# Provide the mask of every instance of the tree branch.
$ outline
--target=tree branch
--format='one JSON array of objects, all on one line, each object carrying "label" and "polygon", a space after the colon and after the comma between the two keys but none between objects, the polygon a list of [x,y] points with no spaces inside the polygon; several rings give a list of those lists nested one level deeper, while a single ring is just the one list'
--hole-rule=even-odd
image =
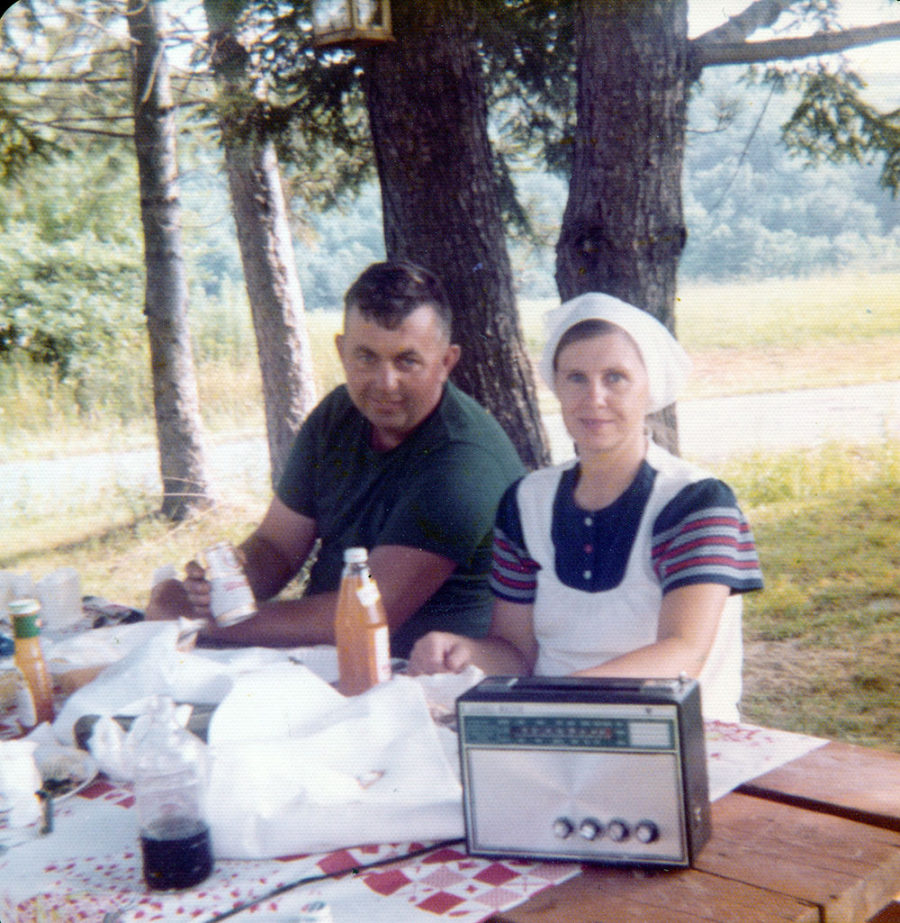
[{"label": "tree branch", "polygon": [[133,132],[117,132],[106,130],[61,124],[60,129],[72,134],[81,134],[99,137],[132,140],[134,136]]},{"label": "tree branch", "polygon": [[100,85],[110,83],[130,83],[130,77],[91,77],[84,74],[77,74],[69,76],[62,76],[16,73],[18,74],[0,74],[0,83],[25,85],[34,83],[57,84]]},{"label": "tree branch", "polygon": [[792,59],[839,52],[851,48],[892,40],[900,39],[900,21],[830,32],[820,32],[807,37],[780,39],[756,42],[728,42],[714,43],[697,39],[691,42],[691,52],[692,64],[698,71],[706,66],[758,63],[782,59]]},{"label": "tree branch", "polygon": [[738,14],[729,18],[727,22],[695,38],[691,43],[694,48],[709,45],[717,46],[742,42],[758,30],[772,26],[786,9],[790,7],[792,0],[757,0]]}]

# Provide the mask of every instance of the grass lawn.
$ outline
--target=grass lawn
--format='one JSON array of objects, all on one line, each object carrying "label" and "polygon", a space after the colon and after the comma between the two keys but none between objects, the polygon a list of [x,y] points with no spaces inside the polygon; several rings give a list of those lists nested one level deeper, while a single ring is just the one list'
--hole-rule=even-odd
[{"label": "grass lawn", "polygon": [[745,608],[745,675],[744,716],[752,722],[900,751],[900,717],[896,697],[900,682],[900,526],[895,510],[900,509],[900,480],[894,477],[801,500],[786,500],[749,510],[767,582],[765,591],[747,596]]}]

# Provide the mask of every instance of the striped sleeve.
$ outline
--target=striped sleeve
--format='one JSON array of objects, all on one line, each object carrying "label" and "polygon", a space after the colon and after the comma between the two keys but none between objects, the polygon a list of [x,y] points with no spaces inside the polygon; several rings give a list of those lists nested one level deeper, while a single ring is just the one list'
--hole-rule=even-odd
[{"label": "striped sleeve", "polygon": [[756,547],[749,525],[738,506],[733,493],[727,485],[715,479],[706,479],[684,487],[664,508],[654,524],[652,558],[653,566],[664,593],[679,587],[703,583],[723,584],[740,593],[762,588],[763,584]]},{"label": "striped sleeve", "polygon": [[540,568],[539,564],[531,558],[525,546],[516,497],[518,482],[507,489],[499,504],[494,525],[490,586],[494,595],[514,603],[531,604],[535,601],[537,586],[537,572]]}]

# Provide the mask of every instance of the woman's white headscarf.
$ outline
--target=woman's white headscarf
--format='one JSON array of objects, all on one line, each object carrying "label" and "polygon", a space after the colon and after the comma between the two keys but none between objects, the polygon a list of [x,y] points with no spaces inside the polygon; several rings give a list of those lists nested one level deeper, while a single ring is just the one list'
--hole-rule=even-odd
[{"label": "woman's white headscarf", "polygon": [[568,329],[586,320],[603,320],[618,326],[630,336],[637,346],[648,374],[650,395],[648,412],[656,412],[674,402],[690,371],[691,362],[684,350],[666,327],[648,313],[609,295],[591,292],[575,297],[547,313],[545,319],[547,337],[540,363],[541,374],[551,389],[555,391],[553,361],[559,342]]}]

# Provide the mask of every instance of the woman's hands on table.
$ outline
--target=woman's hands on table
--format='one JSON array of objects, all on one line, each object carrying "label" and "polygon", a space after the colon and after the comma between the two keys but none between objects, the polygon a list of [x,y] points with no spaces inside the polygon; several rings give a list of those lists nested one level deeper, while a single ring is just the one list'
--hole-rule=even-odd
[{"label": "woman's hands on table", "polygon": [[428,675],[438,673],[461,673],[473,660],[472,639],[451,633],[433,631],[420,638],[413,647],[408,664],[407,673],[411,675]]},{"label": "woman's hands on table", "polygon": [[487,637],[477,639],[446,632],[430,632],[418,640],[411,651],[407,673],[411,675],[442,673],[459,673],[474,664],[489,675],[527,675],[532,672],[536,656],[536,643],[527,632],[523,632],[520,624],[514,619],[512,629],[505,626],[511,620],[502,603],[495,606],[491,629]]}]

